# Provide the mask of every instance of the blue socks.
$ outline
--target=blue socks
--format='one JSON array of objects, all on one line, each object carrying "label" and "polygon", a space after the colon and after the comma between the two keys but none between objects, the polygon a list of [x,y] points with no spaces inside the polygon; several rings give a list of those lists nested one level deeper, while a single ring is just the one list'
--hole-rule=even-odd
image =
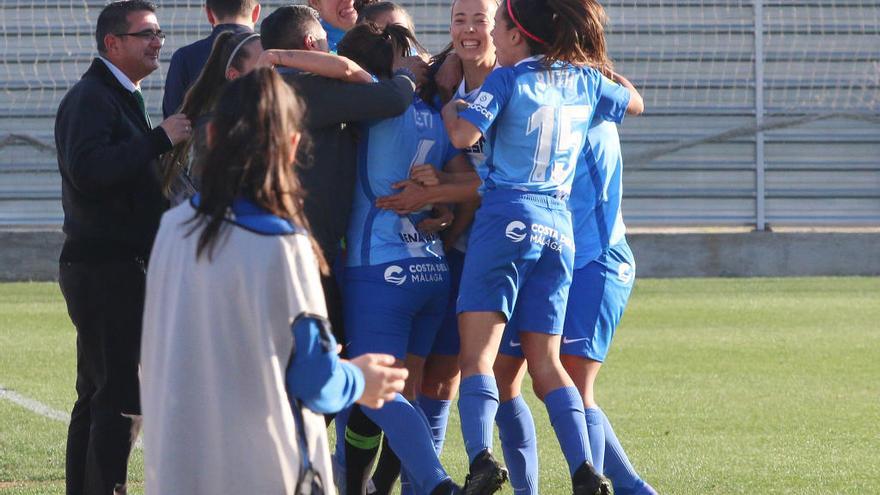
[{"label": "blue socks", "polygon": [[604,473],[604,461],[606,445],[605,425],[607,419],[599,408],[594,407],[585,409],[585,414],[591,452],[593,461],[593,465],[597,472]]},{"label": "blue socks", "polygon": [[459,409],[463,439],[470,463],[472,463],[476,456],[482,451],[492,447],[493,439],[493,426],[499,402],[497,385],[494,376],[484,375],[473,375],[462,379],[460,387]]},{"label": "blue socks", "polygon": [[629,495],[655,493],[652,488],[641,480],[628,459],[607,417],[600,408],[591,409],[601,416],[604,433],[605,446],[604,473],[612,482],[615,493],[619,495]]},{"label": "blue socks", "polygon": [[433,440],[436,453],[439,456],[442,450],[445,440],[449,414],[451,405],[451,401],[434,399],[420,394],[417,400],[419,407],[425,415],[431,430]]},{"label": "blue socks", "polygon": [[585,461],[592,463],[588,434],[582,399],[575,386],[557,388],[546,395],[544,401],[553,427],[563,453],[568,463],[571,476]]},{"label": "blue socks", "polygon": [[521,395],[499,405],[495,420],[498,426],[504,459],[509,471],[511,484],[515,494],[538,495],[538,459],[536,430],[530,409]]},{"label": "blue socks", "polygon": [[415,408],[400,394],[396,394],[395,399],[387,403],[380,409],[363,408],[364,413],[383,430],[391,447],[401,461],[402,468],[408,475],[409,481],[414,482],[420,491],[429,493],[439,484],[449,478],[435,453],[430,431],[422,414]]}]

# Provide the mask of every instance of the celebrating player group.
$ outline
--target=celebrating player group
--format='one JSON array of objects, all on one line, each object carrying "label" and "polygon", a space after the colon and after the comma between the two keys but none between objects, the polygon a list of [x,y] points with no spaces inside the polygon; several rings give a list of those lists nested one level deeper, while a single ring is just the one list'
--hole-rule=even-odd
[{"label": "celebrating player group", "polygon": [[[509,482],[516,494],[539,494],[538,446],[540,440],[521,389],[526,371],[546,409],[568,467],[573,494],[655,494],[655,490],[638,476],[594,397],[594,384],[632,290],[636,268],[621,216],[622,162],[617,126],[644,108],[636,87],[612,69],[605,38],[606,11],[594,0],[452,0],[448,48],[429,55],[417,39],[410,14],[396,3],[311,0],[311,6],[285,6],[267,14],[258,33],[251,31],[262,12],[255,1],[208,0],[207,14],[216,31],[207,40],[175,51],[166,83],[165,120],[149,139],[168,138],[155,178],[171,208],[163,214],[148,261],[140,354],[147,493],[390,493],[399,484],[401,494],[492,494]],[[117,79],[132,42],[158,50],[164,39],[151,3],[130,0],[110,4],[101,15],[121,4],[125,25],[106,35],[101,59]],[[439,461],[455,396],[469,469],[465,480],[453,480]],[[329,453],[326,425],[336,427],[335,453]],[[496,425],[501,438],[500,452],[492,445]]]}]

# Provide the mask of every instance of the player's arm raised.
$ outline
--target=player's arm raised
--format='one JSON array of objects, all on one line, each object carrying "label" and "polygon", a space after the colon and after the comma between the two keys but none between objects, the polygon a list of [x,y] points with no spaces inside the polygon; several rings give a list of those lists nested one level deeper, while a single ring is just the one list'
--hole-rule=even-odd
[{"label": "player's arm raised", "polygon": [[630,93],[630,99],[626,111],[627,115],[639,115],[645,110],[644,102],[642,97],[634,85],[626,78],[620,74],[612,71],[611,74],[613,80],[622,86],[628,89]]},{"label": "player's arm raised", "polygon": [[465,148],[471,146],[477,142],[481,136],[481,132],[475,125],[459,116],[459,112],[468,106],[467,102],[458,98],[457,100],[452,100],[444,106],[441,113],[446,130],[453,145],[458,148]]},{"label": "player's arm raised", "polygon": [[348,82],[359,83],[373,83],[373,78],[357,64],[347,58],[323,52],[303,50],[290,50],[270,49],[264,51],[259,57],[257,67],[274,66],[280,66],[293,68],[319,75]]}]

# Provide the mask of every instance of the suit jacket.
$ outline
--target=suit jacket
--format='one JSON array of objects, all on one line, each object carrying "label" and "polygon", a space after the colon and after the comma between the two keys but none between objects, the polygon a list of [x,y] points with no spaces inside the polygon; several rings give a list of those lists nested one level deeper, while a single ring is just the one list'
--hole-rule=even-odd
[{"label": "suit jacket", "polygon": [[306,104],[305,127],[312,146],[300,157],[299,179],[305,192],[304,212],[314,236],[331,265],[339,252],[341,240],[347,229],[351,210],[357,166],[356,128],[348,124],[393,117],[404,112],[411,104],[414,93],[414,84],[408,77],[400,76],[373,84],[355,84],[305,73],[286,71],[282,75]]},{"label": "suit jacket", "polygon": [[163,212],[168,206],[162,192],[157,160],[161,154],[171,149],[171,144],[162,127],[150,128],[134,95],[122,86],[103,61],[95,59],[83,77],[73,86],[62,100],[56,116],[55,137],[59,169],[62,179],[62,202],[65,216],[63,230],[67,234],[60,261],[99,261],[137,258],[147,258]]}]

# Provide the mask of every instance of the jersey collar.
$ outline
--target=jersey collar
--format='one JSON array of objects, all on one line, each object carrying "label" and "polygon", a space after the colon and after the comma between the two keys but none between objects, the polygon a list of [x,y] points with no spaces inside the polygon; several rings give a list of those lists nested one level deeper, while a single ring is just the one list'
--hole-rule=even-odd
[{"label": "jersey collar", "polygon": [[521,64],[543,60],[544,56],[543,54],[538,54],[540,55],[535,55],[521,60],[515,64],[514,63],[514,67],[518,66]]},{"label": "jersey collar", "polygon": [[336,53],[338,43],[342,39],[345,34],[345,31],[334,26],[333,26],[324,20],[319,21],[325,30],[327,34],[328,38],[328,42],[329,48],[332,53]]}]

